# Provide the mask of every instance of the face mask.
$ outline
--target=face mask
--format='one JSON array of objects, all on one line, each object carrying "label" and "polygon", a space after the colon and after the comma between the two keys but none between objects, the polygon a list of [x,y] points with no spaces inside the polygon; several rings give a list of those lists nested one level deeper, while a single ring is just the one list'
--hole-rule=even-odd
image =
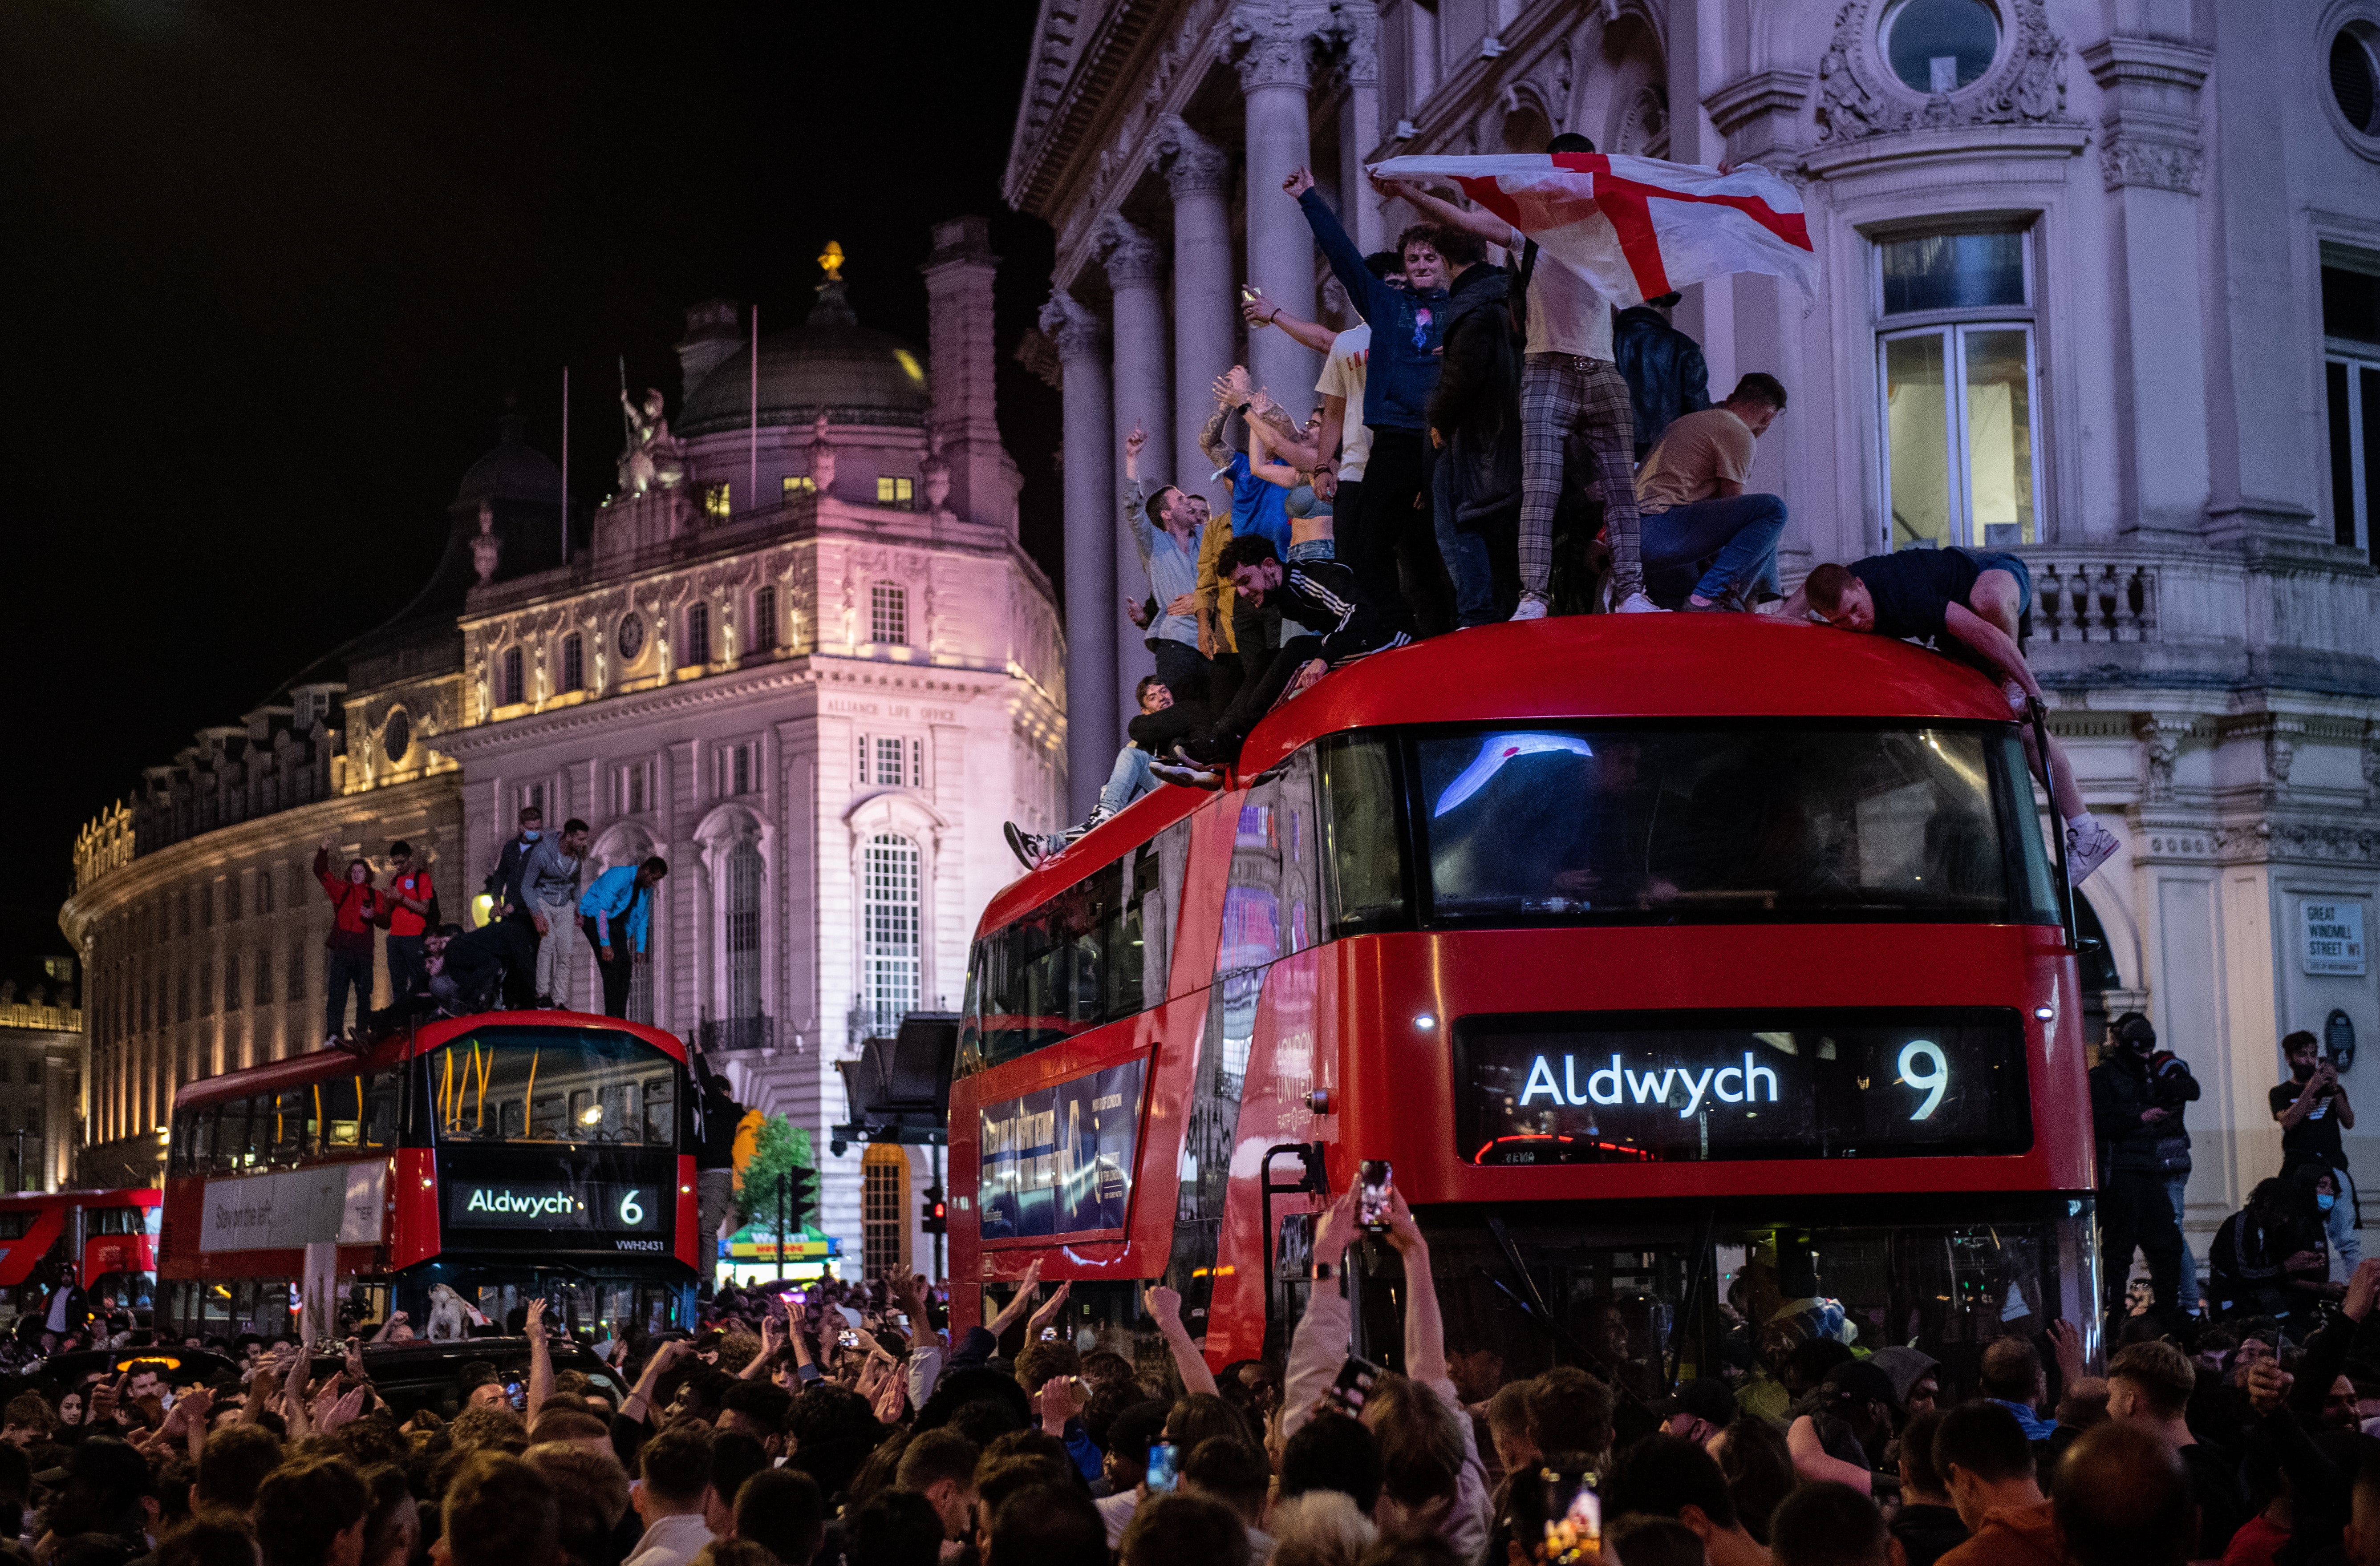
[{"label": "face mask", "polygon": [[2315,1197],[2318,1209],[2327,1214],[2332,1209],[2337,1199],[2335,1195],[2318,1193]]},{"label": "face mask", "polygon": [[539,841],[541,837],[541,832],[535,830],[523,829],[522,837],[523,841],[532,843]]}]

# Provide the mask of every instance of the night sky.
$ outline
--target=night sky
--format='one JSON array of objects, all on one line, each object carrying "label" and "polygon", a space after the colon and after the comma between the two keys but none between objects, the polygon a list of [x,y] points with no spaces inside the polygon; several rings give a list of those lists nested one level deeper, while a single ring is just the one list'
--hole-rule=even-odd
[{"label": "night sky", "polygon": [[1033,4],[400,5],[97,0],[15,8],[0,81],[13,284],[0,297],[12,383],[4,501],[14,601],[0,625],[14,753],[0,783],[18,838],[0,931],[51,918],[69,887],[76,829],[208,724],[233,722],[308,662],[399,609],[428,577],[460,474],[492,443],[507,394],[516,395],[533,444],[557,455],[562,366],[573,367],[572,493],[591,499],[610,490],[620,431],[616,361],[676,402],[684,307],[717,296],[760,303],[764,332],[807,312],[825,241],[839,240],[859,319],[923,346],[929,225],[965,212],[990,216],[1000,274],[1001,425],[1026,478],[1024,542],[1054,577],[1059,562],[1056,395],[1010,358],[1047,290],[1051,237],[998,198],[1034,17]]}]

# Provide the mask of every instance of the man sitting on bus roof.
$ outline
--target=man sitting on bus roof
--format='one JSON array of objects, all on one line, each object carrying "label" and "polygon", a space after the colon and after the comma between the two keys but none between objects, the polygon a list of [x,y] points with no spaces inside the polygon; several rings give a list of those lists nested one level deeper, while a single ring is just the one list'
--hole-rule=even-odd
[{"label": "man sitting on bus roof", "polygon": [[[2018,555],[1997,552],[1948,547],[1910,549],[1841,564],[1829,563],[1815,567],[1785,605],[1780,617],[1792,624],[1812,623],[1920,642],[1998,681],[2012,713],[2023,716],[2032,703],[2046,703],[2018,641],[2021,617],[2030,609],[2034,593],[2028,566]],[[2054,800],[2066,832],[2069,880],[2078,887],[2116,851],[2116,837],[2089,813],[2063,749],[2053,736],[2048,741]],[[2044,764],[2028,726],[2019,730],[2034,774],[2041,775]]]},{"label": "man sitting on bus roof", "polygon": [[[1201,767],[1234,759],[1246,735],[1277,700],[1306,689],[1330,671],[1380,650],[1405,645],[1412,639],[1401,627],[1403,607],[1380,605],[1364,596],[1350,567],[1334,560],[1306,560],[1285,565],[1269,539],[1250,535],[1234,539],[1217,558],[1218,575],[1231,581],[1238,595],[1258,608],[1274,595],[1284,616],[1304,627],[1308,634],[1286,638],[1263,677],[1245,684],[1220,718],[1180,747],[1180,753]],[[1160,769],[1169,781],[1185,781]]]},{"label": "man sitting on bus roof", "polygon": [[1208,721],[1213,710],[1206,703],[1177,699],[1175,691],[1158,675],[1143,676],[1135,689],[1140,713],[1127,725],[1129,742],[1122,751],[1092,812],[1080,823],[1053,833],[1028,833],[1013,821],[1002,823],[1009,847],[1030,870],[1155,788],[1155,761]]}]

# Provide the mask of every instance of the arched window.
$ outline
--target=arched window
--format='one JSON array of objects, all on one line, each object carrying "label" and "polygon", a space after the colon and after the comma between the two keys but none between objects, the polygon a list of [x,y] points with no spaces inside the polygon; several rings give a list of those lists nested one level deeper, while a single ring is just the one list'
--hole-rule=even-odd
[{"label": "arched window", "polygon": [[[727,856],[723,947],[726,960],[726,1015],[731,1030],[763,1014],[761,968],[761,907],[764,865],[758,848],[748,842],[736,844]],[[747,1047],[742,1040],[731,1040],[727,1048]]]},{"label": "arched window", "polygon": [[882,1277],[889,1271],[906,1277],[909,1267],[909,1159],[896,1145],[869,1145],[863,1158],[863,1256],[869,1277]]},{"label": "arched window", "polygon": [[880,833],[868,839],[863,859],[862,993],[874,1035],[891,1036],[903,1016],[916,1006],[919,993],[921,901],[919,848],[905,835]]}]

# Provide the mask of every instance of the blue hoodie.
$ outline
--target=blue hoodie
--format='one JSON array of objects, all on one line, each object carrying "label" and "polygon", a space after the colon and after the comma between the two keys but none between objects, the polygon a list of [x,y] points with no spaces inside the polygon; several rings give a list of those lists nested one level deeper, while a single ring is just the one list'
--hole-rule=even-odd
[{"label": "blue hoodie", "polygon": [[1418,292],[1382,281],[1372,274],[1359,250],[1316,189],[1310,188],[1297,199],[1319,246],[1356,309],[1372,328],[1362,421],[1370,428],[1421,431],[1427,428],[1425,407],[1439,377],[1439,358],[1449,296],[1444,289]]}]

